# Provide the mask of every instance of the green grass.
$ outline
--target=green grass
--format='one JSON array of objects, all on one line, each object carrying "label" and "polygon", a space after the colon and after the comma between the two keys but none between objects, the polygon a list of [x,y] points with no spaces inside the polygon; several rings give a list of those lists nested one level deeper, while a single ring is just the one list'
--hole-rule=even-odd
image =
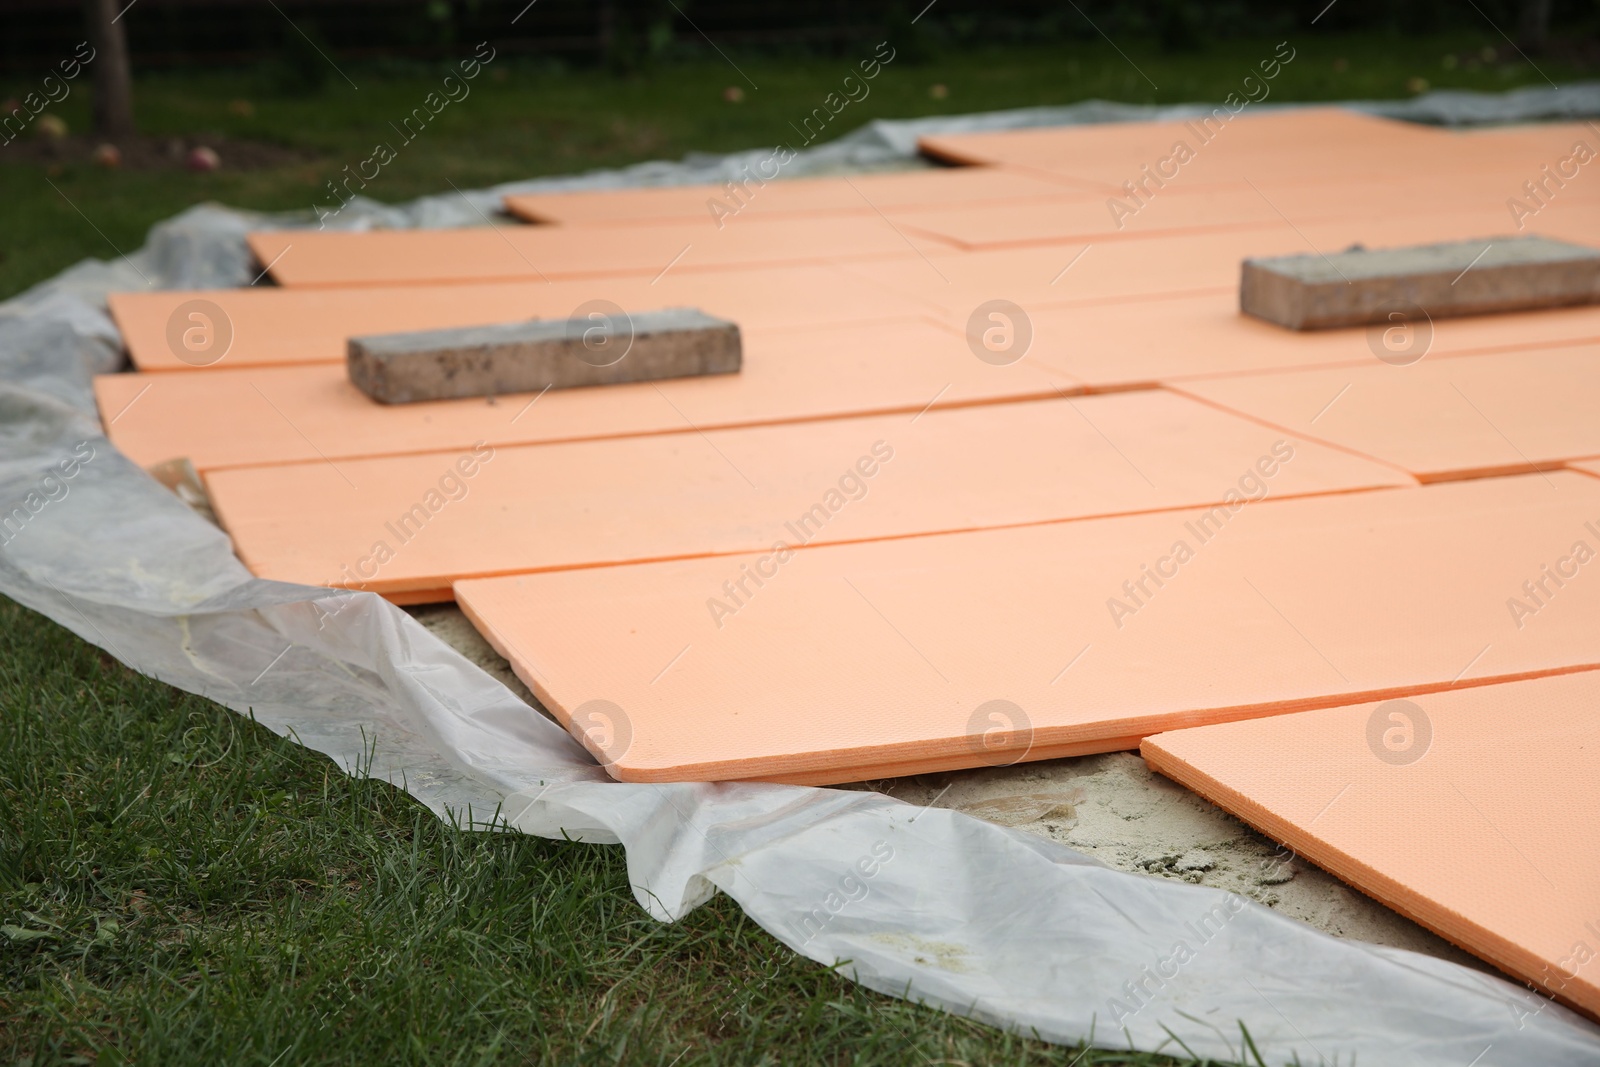
[{"label": "green grass", "polygon": [[[265,74],[249,70],[150,74],[136,84],[136,110],[143,132],[167,137],[209,132],[284,145],[315,154],[317,161],[248,173],[106,172],[79,163],[49,177],[41,165],[10,163],[0,154],[0,299],[88,256],[106,257],[138,247],[150,225],[204,199],[252,209],[303,209],[332,201],[325,182],[370,156],[376,143],[398,141],[391,128],[440,85],[444,70],[372,68],[340,63],[358,89],[333,73],[315,93],[286,95]],[[680,156],[689,151],[721,152],[796,140],[791,129],[873,49],[867,44],[848,59],[781,59],[738,55],[733,58],[759,89],[753,90],[730,64],[716,58],[670,65],[627,78],[589,71],[573,73],[501,55],[471,84],[471,96],[450,106],[369,185],[366,194],[388,202],[513,179]],[[1104,42],[952,51],[919,64],[897,58],[871,84],[871,96],[846,108],[829,132],[844,132],[870,119],[1069,103],[1092,97],[1138,103],[1220,100],[1275,49],[1275,39],[1221,43],[1196,53],[1172,55],[1136,42],[1121,42],[1126,58]],[[1487,26],[1433,41],[1400,35],[1351,38],[1302,32],[1291,40],[1298,54],[1273,83],[1272,101],[1404,97],[1413,77],[1435,86],[1494,90],[1545,83],[1541,73],[1513,56],[1443,67],[1444,55],[1476,56],[1484,47],[1508,48]],[[87,82],[58,108],[73,131],[88,128]],[[1585,73],[1554,61],[1540,61],[1544,74],[1560,83]],[[732,84],[745,88],[743,103],[724,103],[721,91]],[[0,96],[25,93],[33,83],[14,77]],[[249,118],[229,110],[236,99],[255,105]],[[935,83],[948,87],[944,100],[929,96]]]},{"label": "green grass", "polygon": [[[1068,1065],[1075,1053],[868,992],[783,948],[721,896],[678,924],[649,920],[630,897],[621,849],[454,829],[388,784],[345,776],[328,761],[219,706],[134,673],[58,626],[0,598],[0,1064],[391,1064],[590,1063],[747,1065],[771,1062]],[[1089,1053],[1077,1064],[1167,1064],[1160,1056]]]},{"label": "green grass", "polygon": [[[646,1064],[857,1063],[1158,1064],[1162,1057],[1070,1052],[869,993],[782,948],[721,897],[675,926],[653,923],[633,902],[620,849],[454,830],[393,787],[344,775],[328,762],[211,703],[135,674],[47,620],[0,600],[0,1064],[225,1062],[230,1064],[620,1062]],[[148,75],[136,87],[143,130],[170,137],[207,131],[301,148],[317,161],[249,173],[114,172],[70,165],[57,174],[0,157],[0,297],[19,291],[81,258],[137,248],[149,225],[203,199],[260,209],[310,209],[330,176],[361,159],[441,76],[346,66],[359,91],[335,76],[316,95],[273,95],[253,71]],[[499,60],[369,187],[386,201],[523,177],[777,143],[851,69],[848,61],[735,58],[760,89],[731,105],[720,94],[742,78],[721,61],[681,64],[626,79]],[[839,120],[839,133],[869,119],[1072,102],[1089,97],[1167,103],[1224,97],[1276,43],[1262,40],[1177,57],[1123,42],[1156,89],[1105,44],[976,51],[890,66]],[[1498,43],[1488,28],[1446,40],[1306,36],[1273,90],[1278,101],[1401,96],[1414,76],[1442,86],[1500,89],[1543,82],[1525,63],[1444,69],[1438,57]],[[74,94],[61,111],[75,129],[86,124],[86,99]],[[1544,72],[1560,81],[1582,73],[1547,63]],[[229,110],[238,98],[255,104],[250,118]]]}]

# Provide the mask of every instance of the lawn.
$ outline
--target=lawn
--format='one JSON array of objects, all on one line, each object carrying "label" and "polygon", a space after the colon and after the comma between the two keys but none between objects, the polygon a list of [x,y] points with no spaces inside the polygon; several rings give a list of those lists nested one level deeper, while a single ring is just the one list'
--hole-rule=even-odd
[{"label": "lawn", "polygon": [[[261,71],[159,72],[138,80],[136,109],[143,133],[165,138],[209,134],[282,146],[304,160],[266,169],[234,171],[192,175],[181,170],[107,172],[86,163],[65,164],[53,175],[41,164],[10,162],[15,145],[0,146],[0,300],[87,256],[107,257],[139,247],[149,226],[198,201],[213,200],[248,209],[305,211],[336,204],[327,184],[370,157],[377,142],[397,143],[396,157],[364,192],[386,202],[515,179],[797,141],[793,128],[875,48],[867,42],[858,56],[805,60],[738,56],[669,65],[629,77],[562,69],[544,61],[498,55],[414,141],[402,145],[393,128],[441,86],[446,65],[368,68],[341,63],[314,92],[284,93],[281,80]],[[1105,42],[964,50],[915,63],[898,56],[870,84],[870,95],[840,114],[839,132],[870,120],[1071,103],[1090,98],[1165,104],[1222,99],[1276,50],[1277,39],[1223,42],[1196,53],[1173,55],[1127,43],[1121,51]],[[1423,80],[1433,87],[1495,91],[1585,76],[1583,71],[1553,60],[1525,63],[1486,23],[1481,30],[1429,41],[1412,36],[1336,37],[1302,34],[1290,42],[1295,57],[1272,83],[1271,101],[1406,97]],[[87,83],[58,108],[71,130],[88,128]],[[0,83],[0,97],[25,94],[33,85],[16,76]],[[743,89],[742,102],[724,101],[729,86]]]},{"label": "lawn", "polygon": [[[344,776],[327,761],[211,703],[136,674],[52,623],[0,599],[0,1064],[225,1062],[229,1064],[590,1062],[656,1064],[850,1063],[1147,1064],[1176,1062],[1134,1054],[1074,1053],[863,991],[827,969],[793,956],[721,897],[674,926],[654,923],[633,902],[620,849],[455,830],[389,785]],[[0,146],[0,297],[17,292],[80,259],[138,247],[149,225],[201,199],[273,211],[329,202],[324,182],[361,159],[442,79],[443,68],[345,67],[311,94],[272,93],[258,71],[149,74],[136,87],[144,132],[180,138],[201,131],[291,148],[302,160],[267,169],[206,174],[15,163]],[[367,190],[386,201],[517,178],[776,143],[837,84],[854,62],[735,55],[742,74],[717,58],[623,78],[500,57]],[[888,66],[850,121],[1103,99],[1171,103],[1224,97],[1277,42],[1245,40],[1186,55],[1101,44],[975,51]],[[1305,37],[1274,87],[1274,100],[1404,96],[1410,79],[1484,90],[1545,83],[1529,64],[1482,52],[1505,43],[1489,27],[1448,39]],[[86,125],[87,100],[75,94],[61,112],[75,130]],[[1540,62],[1557,81],[1582,72]],[[744,85],[743,102],[724,101],[728,85]]]},{"label": "lawn", "polygon": [[[798,1059],[871,1065],[930,1061],[1066,1065],[1071,1053],[862,990],[823,967],[796,958],[721,897],[676,925],[655,923],[633,903],[620,849],[454,829],[388,784],[345,776],[324,759],[216,705],[136,674],[54,624],[0,599],[0,1062],[9,1064],[600,1063],[745,1065]],[[1090,1055],[1079,1063],[1170,1063],[1162,1058]]]}]

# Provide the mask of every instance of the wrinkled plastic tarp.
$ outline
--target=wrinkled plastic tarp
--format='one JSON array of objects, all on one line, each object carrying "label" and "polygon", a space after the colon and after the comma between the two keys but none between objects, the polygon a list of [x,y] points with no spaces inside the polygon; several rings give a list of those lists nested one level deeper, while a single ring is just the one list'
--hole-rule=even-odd
[{"label": "wrinkled plastic tarp", "polygon": [[[1240,897],[1209,888],[1113,871],[1059,844],[940,808],[918,809],[873,793],[763,784],[624,784],[611,781],[569,736],[401,611],[377,596],[255,580],[234,557],[228,539],[112,448],[100,432],[88,377],[120,365],[119,338],[103,307],[110,289],[245,285],[256,273],[240,238],[249,228],[307,223],[201,206],[154,228],[145,249],[114,262],[86,262],[0,306],[0,514],[14,517],[0,538],[0,591],[64,625],[143,673],[217,701],[340,762],[401,784],[430,808],[483,822],[496,814],[527,833],[623,845],[636,898],[651,915],[670,922],[722,890],[789,947],[878,990],[1061,1042],[1175,1051],[1174,1034],[1194,1054],[1242,1060],[1241,1020],[1268,1062],[1434,1065],[1592,1065],[1600,1061],[1600,1028],[1532,992],[1490,975],[1403,950],[1337,940]],[[914,164],[914,137],[925,132],[1170,117],[1202,108],[1155,109],[1091,102],[1071,107],[871,125],[796,158],[789,175]],[[430,197],[401,208],[361,200],[339,215],[341,227],[477,225],[505,192],[720,180],[767,150]],[[1440,94],[1367,108],[1438,123],[1600,115],[1600,85],[1502,95]]]}]

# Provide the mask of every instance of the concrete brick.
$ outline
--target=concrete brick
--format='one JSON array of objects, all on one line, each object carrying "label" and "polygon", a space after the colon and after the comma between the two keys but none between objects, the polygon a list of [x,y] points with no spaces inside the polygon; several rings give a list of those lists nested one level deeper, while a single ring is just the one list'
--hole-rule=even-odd
[{"label": "concrete brick", "polygon": [[1433,318],[1600,303],[1600,250],[1535,236],[1500,237],[1405,248],[1367,250],[1359,248],[1326,255],[1310,254],[1243,260],[1239,303],[1244,313],[1296,330],[1388,323],[1392,312],[1411,312],[1418,306]]},{"label": "concrete brick", "polygon": [[347,360],[349,380],[370,397],[386,404],[469,397],[735,372],[743,364],[739,326],[686,307],[625,315],[618,309],[607,322],[597,319],[544,320],[352,338],[348,341]]}]

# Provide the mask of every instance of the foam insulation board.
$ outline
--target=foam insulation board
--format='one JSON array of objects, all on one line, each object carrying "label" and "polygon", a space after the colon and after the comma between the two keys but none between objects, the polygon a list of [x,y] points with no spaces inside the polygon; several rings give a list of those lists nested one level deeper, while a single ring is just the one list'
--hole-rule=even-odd
[{"label": "foam insulation board", "polygon": [[[1003,298],[1028,308],[1189,293],[1226,288],[1237,292],[1244,258],[1335,251],[1357,245],[1418,244],[1483,236],[1483,217],[1466,218],[1448,212],[1439,214],[1421,213],[1317,223],[1268,225],[1211,232],[1171,232],[1110,240],[1077,240],[1045,245],[1003,246],[968,251],[841,262],[839,269],[885,290],[935,308],[948,317],[963,324],[974,307],[986,300]],[[1600,209],[1583,209],[1562,220],[1540,216],[1538,232],[1559,239],[1589,242],[1600,228]]]},{"label": "foam insulation board", "polygon": [[854,217],[813,217],[774,219],[760,226],[729,226],[719,231],[695,224],[606,229],[541,226],[488,226],[454,229],[347,232],[290,230],[250,233],[246,239],[253,253],[281,286],[294,287],[456,283],[640,276],[647,281],[674,272],[827,263],[855,258],[914,255],[923,248],[946,248],[945,242],[906,234],[876,214],[870,221]]},{"label": "foam insulation board", "polygon": [[[1424,379],[1447,373],[1441,365],[1460,355],[1600,342],[1600,307],[1429,321],[1419,316],[1414,325],[1291,333],[1239,313],[1235,293],[1223,291],[1194,296],[1065,307],[1035,307],[1028,316],[1031,332],[1030,356],[1093,389],[1113,389],[1141,383],[1167,382],[1217,401],[1230,387],[1193,381],[1256,372],[1257,388],[1270,395],[1277,386],[1266,384],[1267,372],[1326,366],[1350,367],[1373,385],[1401,381],[1393,362],[1425,361]],[[1307,412],[1293,411],[1300,432],[1317,432],[1337,406],[1311,426],[1306,425],[1351,377],[1343,377]],[[1275,421],[1282,411],[1251,407],[1250,414]],[[1549,433],[1578,433],[1577,427],[1550,426]],[[1417,422],[1428,423],[1429,412],[1417,412]]]},{"label": "foam insulation board", "polygon": [[[469,285],[293,289],[262,287],[200,291],[110,293],[108,304],[135,366],[144,371],[180,371],[345,361],[347,338],[364,334],[446,328],[535,317],[564,319],[607,302],[630,312],[675,305],[699,307],[748,328],[878,321],[927,312],[922,302],[861,286],[859,279],[826,266],[670,273],[662,277]],[[183,331],[200,327],[195,351],[185,348]]]},{"label": "foam insulation board", "polygon": [[1359,889],[1524,982],[1591,1017],[1600,1018],[1600,797],[1593,785],[1600,772],[1600,674],[1593,671],[1183,730],[1145,738],[1142,753],[1154,767]]},{"label": "foam insulation board", "polygon": [[93,383],[107,432],[118,448],[144,466],[185,455],[201,470],[467,449],[480,441],[497,448],[527,444],[697,431],[865,414],[904,413],[1012,399],[1074,395],[1086,390],[1075,378],[1026,358],[1005,365],[976,359],[965,337],[921,319],[841,326],[744,329],[744,363],[739,375],[436,402],[396,407],[376,404],[351,385],[340,363],[98,376]]},{"label": "foam insulation board", "polygon": [[[760,778],[827,783],[1129,748],[1143,735],[1205,724],[1402,696],[1595,665],[1600,582],[1574,581],[1519,628],[1505,604],[1545,564],[1558,565],[1579,538],[1600,546],[1600,480],[1559,472],[1529,476],[1245,504],[1232,513],[1181,511],[889,541],[466,581],[455,587],[460,604],[553,713],[620,779],[642,781]],[[1304,777],[1314,759],[1285,764]],[[1301,461],[1280,463],[1274,485]]]},{"label": "foam insulation board", "polygon": [[[1453,189],[1484,188],[1491,202],[1504,208],[1507,196],[1524,196],[1524,181],[1544,183],[1559,195],[1546,201],[1595,195],[1570,182],[1581,162],[1573,159],[1580,141],[1594,151],[1595,131],[1583,123],[1552,123],[1460,132],[1325,107],[1251,113],[1247,106],[1234,115],[1221,114],[1163,123],[1129,122],[929,136],[918,140],[924,153],[950,162],[1010,166],[1097,185],[1114,195],[1126,195],[1128,182],[1164,193],[1248,181],[1263,189],[1305,186],[1312,193],[1350,183],[1390,183],[1402,189],[1414,174],[1449,174]],[[1435,183],[1433,197],[1454,196],[1454,191]],[[1407,210],[1426,206],[1407,199]]]},{"label": "foam insulation board", "polygon": [[1246,103],[1236,111],[1172,122],[1135,122],[924,136],[917,142],[924,154],[953,163],[1020,166],[1051,171],[1118,190],[1125,182],[1140,180],[1146,170],[1180,173],[1187,182],[1230,182],[1247,172],[1256,180],[1308,179],[1327,184],[1358,176],[1380,177],[1420,166],[1436,167],[1448,135],[1434,128],[1369,116],[1337,108],[1306,108],[1251,114]]},{"label": "foam insulation board", "polygon": [[[714,229],[757,220],[794,215],[865,215],[992,202],[1028,202],[1059,197],[1070,188],[1060,179],[999,167],[942,167],[911,171],[802,179],[773,178],[763,181],[760,163],[739,180],[715,184],[511,195],[505,198],[506,209],[527,222],[576,226],[675,223],[698,224]],[[1077,190],[1092,199],[1104,195],[1096,186]]]},{"label": "foam insulation board", "polygon": [[1600,423],[1593,417],[1600,405],[1600,351],[1593,342],[1587,345],[1441,359],[1425,357],[1410,365],[1394,366],[1372,360],[1345,367],[1217,378],[1180,383],[1175,388],[1241,414],[1399,466],[1425,482],[1559,468],[1568,460],[1600,456]]},{"label": "foam insulation board", "polygon": [[[1577,149],[1582,145],[1592,152],[1596,147],[1596,130],[1592,121],[1570,122],[1533,122],[1508,126],[1495,126],[1452,131],[1453,151],[1461,153],[1454,158],[1489,161],[1509,160],[1519,166],[1533,160],[1537,165],[1548,163],[1558,179],[1562,177],[1560,163],[1568,161],[1567,178],[1571,178],[1571,165],[1580,161],[1570,157],[1584,154]],[[1527,174],[1528,179],[1542,179],[1544,174]]]},{"label": "foam insulation board", "polygon": [[450,584],[465,577],[765,550],[778,541],[839,542],[1221,503],[1257,462],[1271,466],[1275,447],[1297,455],[1273,480],[1272,492],[1285,495],[1416,484],[1400,472],[1320,446],[1307,445],[1187,398],[1151,391],[637,438],[218,470],[205,475],[211,499],[241,558],[259,577],[366,588],[380,593],[447,598]]},{"label": "foam insulation board", "polygon": [[1081,242],[1056,245],[989,249],[952,254],[841,264],[838,270],[886,294],[915,301],[962,328],[975,308],[992,299],[1007,299],[1030,311],[1042,307],[1140,300],[1150,297],[1236,290],[1240,260],[1264,248],[1272,253],[1304,249],[1304,241],[1287,226],[1281,228],[1174,235],[1147,241]]},{"label": "foam insulation board", "polygon": [[[1327,185],[1272,181],[1187,185],[1178,180],[1159,188],[1152,185],[1138,196],[1040,199],[1024,203],[992,203],[901,211],[894,218],[902,228],[936,237],[968,249],[1097,240],[1144,239],[1167,234],[1278,226],[1289,220],[1297,227],[1346,219],[1371,225],[1393,219],[1396,204],[1405,204],[1407,216],[1446,216],[1454,232],[1485,236],[1467,257],[1468,261],[1488,243],[1504,248],[1521,221],[1507,210],[1506,197],[1520,182],[1520,173],[1459,176],[1442,186],[1436,176],[1343,182]],[[1541,225],[1594,226],[1600,191],[1578,186],[1571,193],[1552,200],[1536,221]],[[1324,252],[1331,258],[1343,249],[1331,248]],[[1500,253],[1492,250],[1484,265]]]}]

